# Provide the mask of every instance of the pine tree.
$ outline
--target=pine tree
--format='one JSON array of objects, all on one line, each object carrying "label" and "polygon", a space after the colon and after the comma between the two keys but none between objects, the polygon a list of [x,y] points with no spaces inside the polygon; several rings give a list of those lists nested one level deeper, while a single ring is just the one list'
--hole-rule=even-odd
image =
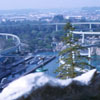
[{"label": "pine tree", "polygon": [[[70,23],[67,23],[64,28],[66,32],[65,37],[63,37],[63,42],[66,47],[66,48],[61,51],[60,53],[61,59],[59,60],[65,62],[59,66],[56,70],[57,73],[58,71],[58,76],[56,77],[59,77],[63,79],[66,78],[72,78],[79,74],[83,68],[84,69],[86,67],[92,68],[93,66],[92,67],[89,63],[88,65],[88,60],[90,59],[89,57],[80,55],[80,51],[86,49],[86,48],[81,46],[78,41],[79,40],[75,38],[73,32],[74,28],[73,27]],[[79,71],[78,73],[76,69],[79,68],[80,71]]]}]

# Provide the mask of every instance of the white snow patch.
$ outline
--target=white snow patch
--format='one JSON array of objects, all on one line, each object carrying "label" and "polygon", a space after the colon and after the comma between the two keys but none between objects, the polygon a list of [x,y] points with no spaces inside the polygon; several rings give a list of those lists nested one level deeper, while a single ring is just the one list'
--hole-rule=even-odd
[{"label": "white snow patch", "polygon": [[23,96],[27,96],[31,92],[40,87],[45,85],[46,84],[50,84],[52,86],[61,86],[61,87],[70,85],[74,79],[75,80],[78,81],[85,85],[88,85],[93,77],[93,76],[96,71],[96,69],[92,70],[80,76],[73,79],[69,79],[63,80],[58,79],[48,76],[41,72],[30,74],[29,74],[18,79],[9,84],[0,94],[0,100],[14,100],[22,96],[23,94]]},{"label": "white snow patch", "polygon": [[74,80],[81,82],[83,85],[89,85],[90,84],[93,77],[96,72],[96,69],[92,69],[94,70],[90,70],[90,71],[79,76],[73,79]]},{"label": "white snow patch", "polygon": [[46,75],[43,74],[45,73],[37,72],[39,73],[30,74],[22,77],[14,81],[7,86],[2,92],[1,94],[0,92],[0,100],[13,100],[18,99],[16,98],[23,96],[21,95],[25,95],[25,96],[29,94],[31,91],[32,89],[32,91],[42,86],[43,86],[48,83],[49,84],[52,86],[65,86],[69,85],[72,81],[72,79],[64,80],[62,80],[50,77]]},{"label": "white snow patch", "polygon": [[66,64],[65,63],[63,60],[60,60],[61,65],[62,64]]}]

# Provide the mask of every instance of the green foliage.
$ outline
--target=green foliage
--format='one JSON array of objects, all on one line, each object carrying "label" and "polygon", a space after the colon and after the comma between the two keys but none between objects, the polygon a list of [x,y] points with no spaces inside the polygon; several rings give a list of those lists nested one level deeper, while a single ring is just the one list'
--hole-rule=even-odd
[{"label": "green foliage", "polygon": [[65,27],[64,28],[66,32],[67,32],[65,37],[63,37],[63,42],[66,47],[65,49],[60,52],[60,57],[61,55],[60,61],[63,61],[64,63],[65,64],[61,64],[61,66],[57,68],[56,72],[58,72],[58,76],[56,77],[59,77],[63,79],[66,78],[72,78],[79,74],[76,69],[79,68],[80,70],[80,71],[85,68],[87,67],[91,68],[89,67],[93,67],[89,64],[88,65],[88,60],[90,59],[89,57],[80,55],[80,51],[85,49],[87,49],[83,47],[78,43],[78,39],[74,38],[74,35],[72,31],[74,30],[74,29],[70,23],[67,23]]},{"label": "green foliage", "polygon": [[[52,50],[53,46],[52,48],[53,37],[55,37],[57,42],[58,42],[62,39],[60,37],[64,36],[63,35],[61,31],[56,32],[55,30],[55,26],[45,25],[40,25],[44,23],[43,22],[35,21],[21,21],[23,22],[19,21],[16,22],[12,21],[7,21],[5,22],[0,23],[0,32],[3,33],[12,33],[18,35],[20,38],[22,43],[24,43],[28,45],[28,48],[27,49],[33,52],[34,51],[37,49],[38,51],[39,49],[46,50]],[[33,25],[36,24],[38,25]]]}]

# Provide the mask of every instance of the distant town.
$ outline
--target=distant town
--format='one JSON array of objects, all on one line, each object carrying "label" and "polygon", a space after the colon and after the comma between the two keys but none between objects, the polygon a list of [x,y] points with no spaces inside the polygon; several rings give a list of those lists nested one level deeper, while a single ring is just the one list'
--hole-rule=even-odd
[{"label": "distant town", "polygon": [[11,21],[22,21],[26,20],[35,21],[42,21],[51,22],[55,16],[60,15],[65,19],[67,20],[74,21],[100,21],[100,7],[83,7],[85,8],[76,9],[78,8],[74,9],[41,9],[43,10],[39,9],[31,9],[15,10],[3,10],[5,11],[0,10],[0,22]]}]

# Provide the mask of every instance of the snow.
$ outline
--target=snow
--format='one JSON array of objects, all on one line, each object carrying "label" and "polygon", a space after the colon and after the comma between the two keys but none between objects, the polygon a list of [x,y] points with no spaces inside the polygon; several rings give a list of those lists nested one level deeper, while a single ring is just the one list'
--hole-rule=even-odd
[{"label": "snow", "polygon": [[[88,72],[90,70],[86,69],[82,69],[78,67],[77,68],[76,66],[75,71],[80,72]],[[59,59],[60,63],[59,61],[60,64],[65,64],[65,61],[63,59],[62,61],[60,57]]]},{"label": "snow", "polygon": [[5,88],[2,92],[1,94],[0,92],[0,100],[12,100],[16,99],[21,96],[25,94],[25,96],[29,94],[33,88],[33,90],[34,90],[42,86],[43,86],[48,83],[49,84],[52,86],[65,86],[69,85],[72,81],[71,79],[65,80],[56,79],[48,76],[43,73],[39,72],[38,73],[30,74],[22,77],[17,80],[14,81],[8,85],[9,86]]},{"label": "snow", "polygon": [[85,85],[89,85],[92,79],[96,72],[96,69],[92,69],[94,70],[90,70],[89,72],[85,73],[80,76],[77,77],[72,80],[75,80],[81,82],[81,84]]},{"label": "snow", "polygon": [[72,82],[72,81],[76,81],[74,80],[81,82],[81,84],[86,85],[90,85],[88,84],[92,81],[91,80],[93,77],[96,71],[96,69],[92,70],[73,79],[69,79],[63,80],[55,78],[49,76],[44,74],[45,73],[39,72],[31,74],[29,74],[18,79],[9,84],[0,94],[0,100],[13,100],[17,99],[17,98],[22,96],[23,95],[25,97],[31,92],[40,87],[45,85],[46,84],[50,84],[52,86],[58,86],[62,87],[70,85]]},{"label": "snow", "polygon": [[62,64],[66,64],[65,63],[63,60],[60,60],[61,65]]}]

